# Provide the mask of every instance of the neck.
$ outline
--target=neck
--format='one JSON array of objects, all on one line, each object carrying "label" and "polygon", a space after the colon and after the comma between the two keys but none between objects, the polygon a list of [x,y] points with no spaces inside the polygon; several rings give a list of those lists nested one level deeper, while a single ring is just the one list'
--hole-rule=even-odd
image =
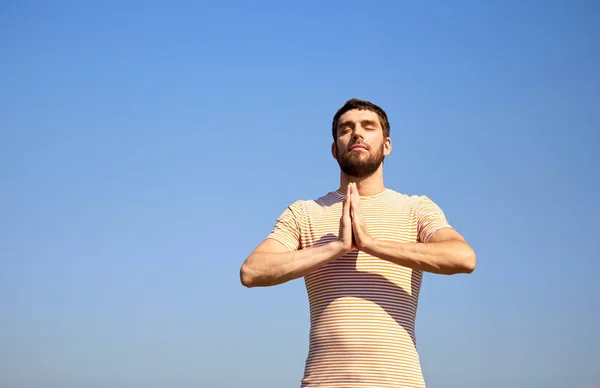
[{"label": "neck", "polygon": [[346,195],[348,183],[355,183],[360,195],[363,196],[369,196],[378,194],[384,191],[386,188],[384,184],[383,174],[380,166],[380,168],[375,173],[369,176],[361,178],[358,178],[346,175],[345,173],[341,172],[340,177],[340,186],[339,191]]}]

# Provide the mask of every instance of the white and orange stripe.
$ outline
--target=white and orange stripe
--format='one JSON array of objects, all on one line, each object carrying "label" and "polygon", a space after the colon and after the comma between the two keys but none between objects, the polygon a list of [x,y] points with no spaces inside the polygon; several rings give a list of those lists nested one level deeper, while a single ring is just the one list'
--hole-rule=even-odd
[{"label": "white and orange stripe", "polygon": [[[301,387],[425,387],[416,346],[415,321],[422,273],[369,255],[361,251],[353,251],[304,277],[310,306],[310,344]],[[379,194],[361,198],[361,206],[368,231],[373,238],[403,242],[425,242],[438,229],[450,226],[440,208],[426,196],[410,196],[388,189]],[[290,205],[281,215],[269,237],[278,240],[290,250],[303,249],[325,244],[337,238],[344,196],[340,191],[333,191],[315,200],[299,200]]]}]

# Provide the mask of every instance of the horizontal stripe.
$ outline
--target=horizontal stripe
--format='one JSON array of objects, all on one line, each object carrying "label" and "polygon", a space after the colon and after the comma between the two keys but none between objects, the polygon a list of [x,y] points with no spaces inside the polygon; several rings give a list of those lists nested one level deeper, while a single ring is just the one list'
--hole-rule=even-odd
[{"label": "horizontal stripe", "polygon": [[[383,387],[388,386],[425,387],[416,346],[415,321],[422,278],[422,273],[369,255],[361,251],[354,251],[323,266],[304,278],[310,307],[310,323],[309,346],[302,387]],[[361,209],[365,225],[373,238],[406,243],[427,241],[439,228],[450,227],[441,209],[426,196],[410,196],[389,189],[371,197],[361,197]],[[283,243],[289,250],[302,249],[324,245],[337,239],[344,196],[340,191],[334,191],[314,200],[299,200],[293,203],[281,214],[269,236]]]}]

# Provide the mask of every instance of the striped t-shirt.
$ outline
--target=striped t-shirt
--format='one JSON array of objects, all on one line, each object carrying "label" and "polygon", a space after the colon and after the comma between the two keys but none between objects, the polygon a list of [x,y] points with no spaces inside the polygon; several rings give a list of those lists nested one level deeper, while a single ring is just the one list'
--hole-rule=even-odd
[{"label": "striped t-shirt", "polygon": [[[304,278],[310,306],[310,328],[309,347],[301,387],[425,387],[416,346],[415,321],[422,273],[372,256],[355,249],[346,255],[327,264]],[[426,242],[433,233],[442,227],[450,227],[441,209],[426,196],[407,196],[389,188],[378,194],[360,198],[364,221],[371,236],[377,239],[405,242]],[[304,249],[329,243],[337,238],[344,196],[340,191],[333,191],[315,200],[299,200],[293,203],[281,214],[269,236],[285,245],[289,250]]]}]

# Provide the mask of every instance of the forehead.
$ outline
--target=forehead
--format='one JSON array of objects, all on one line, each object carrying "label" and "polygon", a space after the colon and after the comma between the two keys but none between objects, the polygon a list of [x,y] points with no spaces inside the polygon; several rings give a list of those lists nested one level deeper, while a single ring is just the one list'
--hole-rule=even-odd
[{"label": "forehead", "polygon": [[378,124],[380,124],[379,117],[375,112],[368,110],[362,110],[354,109],[346,112],[341,116],[338,121],[338,125],[344,122],[356,122],[369,121],[373,121]]}]

